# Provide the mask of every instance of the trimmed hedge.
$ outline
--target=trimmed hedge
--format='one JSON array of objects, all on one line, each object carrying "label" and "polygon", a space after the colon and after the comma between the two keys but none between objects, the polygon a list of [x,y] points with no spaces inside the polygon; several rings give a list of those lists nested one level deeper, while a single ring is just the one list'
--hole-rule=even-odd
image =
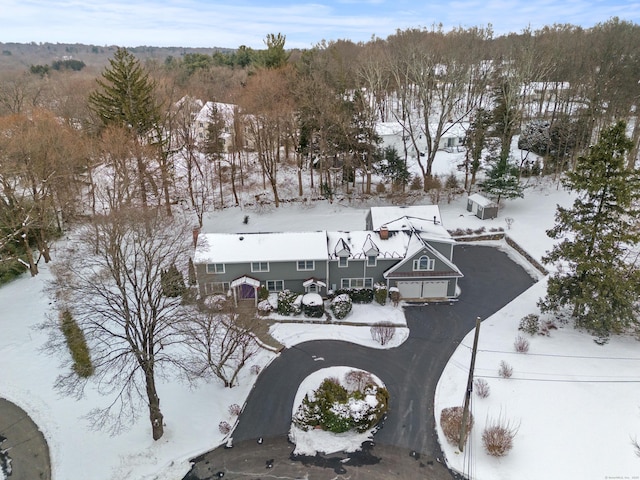
[{"label": "trimmed hedge", "polygon": [[360,289],[340,289],[335,292],[336,296],[344,293],[348,294],[351,299],[353,303],[362,304],[367,303],[371,303],[374,298],[374,290],[370,288],[364,288]]},{"label": "trimmed hedge", "polygon": [[76,374],[85,378],[90,377],[94,372],[94,368],[92,364],[88,347],[83,333],[69,311],[65,310],[61,315],[61,329],[65,337],[67,345],[72,357],[74,363],[73,368]]}]

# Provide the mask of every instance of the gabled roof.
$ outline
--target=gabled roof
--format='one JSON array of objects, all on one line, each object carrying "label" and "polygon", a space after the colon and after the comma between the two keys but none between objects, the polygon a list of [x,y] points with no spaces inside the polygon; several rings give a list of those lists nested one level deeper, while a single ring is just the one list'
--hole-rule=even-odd
[{"label": "gabled roof", "polygon": [[204,105],[196,117],[196,122],[208,122],[214,105],[217,109],[218,113],[224,118],[225,122],[229,124],[233,122],[233,116],[237,105],[224,103],[208,101]]},{"label": "gabled roof", "polygon": [[495,203],[493,202],[489,199],[477,193],[474,193],[468,197],[468,200],[470,200],[474,202],[483,207],[491,206],[495,206]]},{"label": "gabled roof", "polygon": [[409,236],[408,232],[394,232],[385,240],[380,239],[378,232],[368,231],[355,231],[351,232],[341,231],[336,232],[327,232],[327,237],[329,249],[329,258],[334,259],[338,258],[340,252],[347,249],[350,253],[349,257],[355,259],[362,259],[372,252],[378,252],[374,254],[379,258],[404,258],[409,240]]},{"label": "gabled roof", "polygon": [[418,235],[412,235],[410,244],[407,250],[407,254],[403,260],[394,265],[384,272],[383,276],[386,278],[393,278],[395,273],[404,265],[416,254],[421,250],[426,249],[431,257],[436,258],[443,262],[451,271],[445,272],[440,272],[420,271],[417,276],[423,277],[436,276],[449,276],[462,277],[464,276],[457,266],[430,245],[422,238]]},{"label": "gabled roof", "polygon": [[234,234],[211,233],[199,235],[194,257],[194,263],[244,263],[258,261],[327,260],[327,237],[324,231],[313,232],[254,233]]},{"label": "gabled roof", "polygon": [[442,224],[439,208],[437,205],[421,205],[419,206],[403,206],[371,207],[370,214],[372,227],[374,231],[379,231],[381,226],[386,226],[390,232],[413,230],[426,234],[430,239],[451,243],[455,242]]}]

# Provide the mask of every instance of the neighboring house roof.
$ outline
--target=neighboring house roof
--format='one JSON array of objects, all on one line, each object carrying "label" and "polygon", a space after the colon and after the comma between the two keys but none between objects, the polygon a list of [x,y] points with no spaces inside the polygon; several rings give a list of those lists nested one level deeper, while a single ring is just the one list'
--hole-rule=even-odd
[{"label": "neighboring house roof", "polygon": [[199,235],[194,258],[194,263],[242,263],[260,261],[327,260],[327,237],[325,231],[317,232],[250,233],[242,234],[227,234],[215,233]]},{"label": "neighboring house roof", "polygon": [[221,114],[227,124],[233,123],[233,119],[234,113],[236,106],[232,104],[208,101],[201,109],[196,118],[196,122],[208,122],[214,105],[215,105],[219,114]]},{"label": "neighboring house roof", "polygon": [[474,193],[468,197],[468,201],[469,200],[483,207],[494,206],[496,204],[489,199],[477,193]]},{"label": "neighboring house roof", "polygon": [[407,248],[411,234],[408,232],[399,232],[390,234],[388,239],[384,240],[380,239],[379,233],[371,231],[355,231],[351,232],[340,231],[336,232],[326,232],[327,237],[329,258],[334,259],[338,258],[340,252],[349,251],[349,258],[358,259],[362,259],[368,255],[375,255],[379,258],[403,258],[406,254]]}]

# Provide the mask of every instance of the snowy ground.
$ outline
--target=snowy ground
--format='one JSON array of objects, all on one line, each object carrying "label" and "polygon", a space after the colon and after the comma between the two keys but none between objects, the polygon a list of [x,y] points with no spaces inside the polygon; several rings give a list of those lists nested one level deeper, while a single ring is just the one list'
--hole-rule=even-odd
[{"label": "snowy ground", "polygon": [[[639,478],[640,460],[635,455],[629,439],[640,436],[640,356],[636,340],[614,338],[604,347],[596,346],[591,337],[567,327],[553,332],[551,338],[531,338],[530,354],[512,354],[518,321],[524,314],[534,312],[537,299],[544,293],[542,282],[494,316],[484,321],[476,374],[486,376],[491,386],[491,397],[473,402],[476,425],[468,458],[443,444],[452,467],[465,471],[465,457],[473,468],[473,479]],[[192,389],[176,380],[162,380],[159,390],[167,425],[163,439],[153,443],[144,410],[128,431],[113,438],[101,431],[91,431],[83,417],[93,406],[109,402],[90,389],[82,400],[60,396],[53,388],[62,359],[42,350],[47,334],[37,328],[52,308],[42,289],[50,275],[45,265],[36,279],[25,276],[0,289],[0,354],[4,360],[0,385],[0,395],[22,406],[43,431],[51,449],[53,480],[77,480],[87,478],[87,471],[94,480],[121,479],[178,480],[189,470],[188,459],[225,441],[217,426],[220,421],[234,422],[227,409],[232,403],[243,404],[255,379],[247,370],[240,386],[230,390],[213,383],[203,383]],[[309,204],[293,203],[274,209],[263,210],[231,208],[214,212],[207,220],[204,231],[358,230],[364,228],[367,204],[325,201]],[[552,246],[544,231],[552,226],[555,204],[570,205],[571,197],[553,184],[532,182],[523,199],[506,201],[498,219],[482,221],[468,214],[464,197],[440,205],[445,228],[507,227],[504,217],[515,219],[508,234],[536,259]],[[319,338],[337,338],[374,347],[368,326],[330,326],[303,324],[283,324],[273,327],[274,335],[287,345]],[[496,417],[501,413],[521,425],[512,453],[501,461],[485,456],[479,438],[487,416]],[[435,410],[462,403],[472,337],[467,337],[455,354],[439,382]],[[456,156],[439,153],[435,171],[445,175],[455,168]],[[514,368],[514,378],[507,380],[495,378],[500,360],[508,361]],[[405,340],[407,327],[400,327],[390,348]],[[266,354],[254,363],[266,364],[273,356]],[[386,316],[392,307],[379,308]],[[244,215],[249,215],[249,224],[243,224]]]}]

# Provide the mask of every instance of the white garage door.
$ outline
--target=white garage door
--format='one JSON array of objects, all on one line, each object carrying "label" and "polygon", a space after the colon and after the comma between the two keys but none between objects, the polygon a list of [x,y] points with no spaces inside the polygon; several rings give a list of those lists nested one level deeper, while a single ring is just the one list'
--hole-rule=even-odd
[{"label": "white garage door", "polygon": [[407,299],[418,298],[442,298],[447,296],[448,281],[444,280],[436,280],[432,281],[398,281],[398,288],[402,297]]}]

